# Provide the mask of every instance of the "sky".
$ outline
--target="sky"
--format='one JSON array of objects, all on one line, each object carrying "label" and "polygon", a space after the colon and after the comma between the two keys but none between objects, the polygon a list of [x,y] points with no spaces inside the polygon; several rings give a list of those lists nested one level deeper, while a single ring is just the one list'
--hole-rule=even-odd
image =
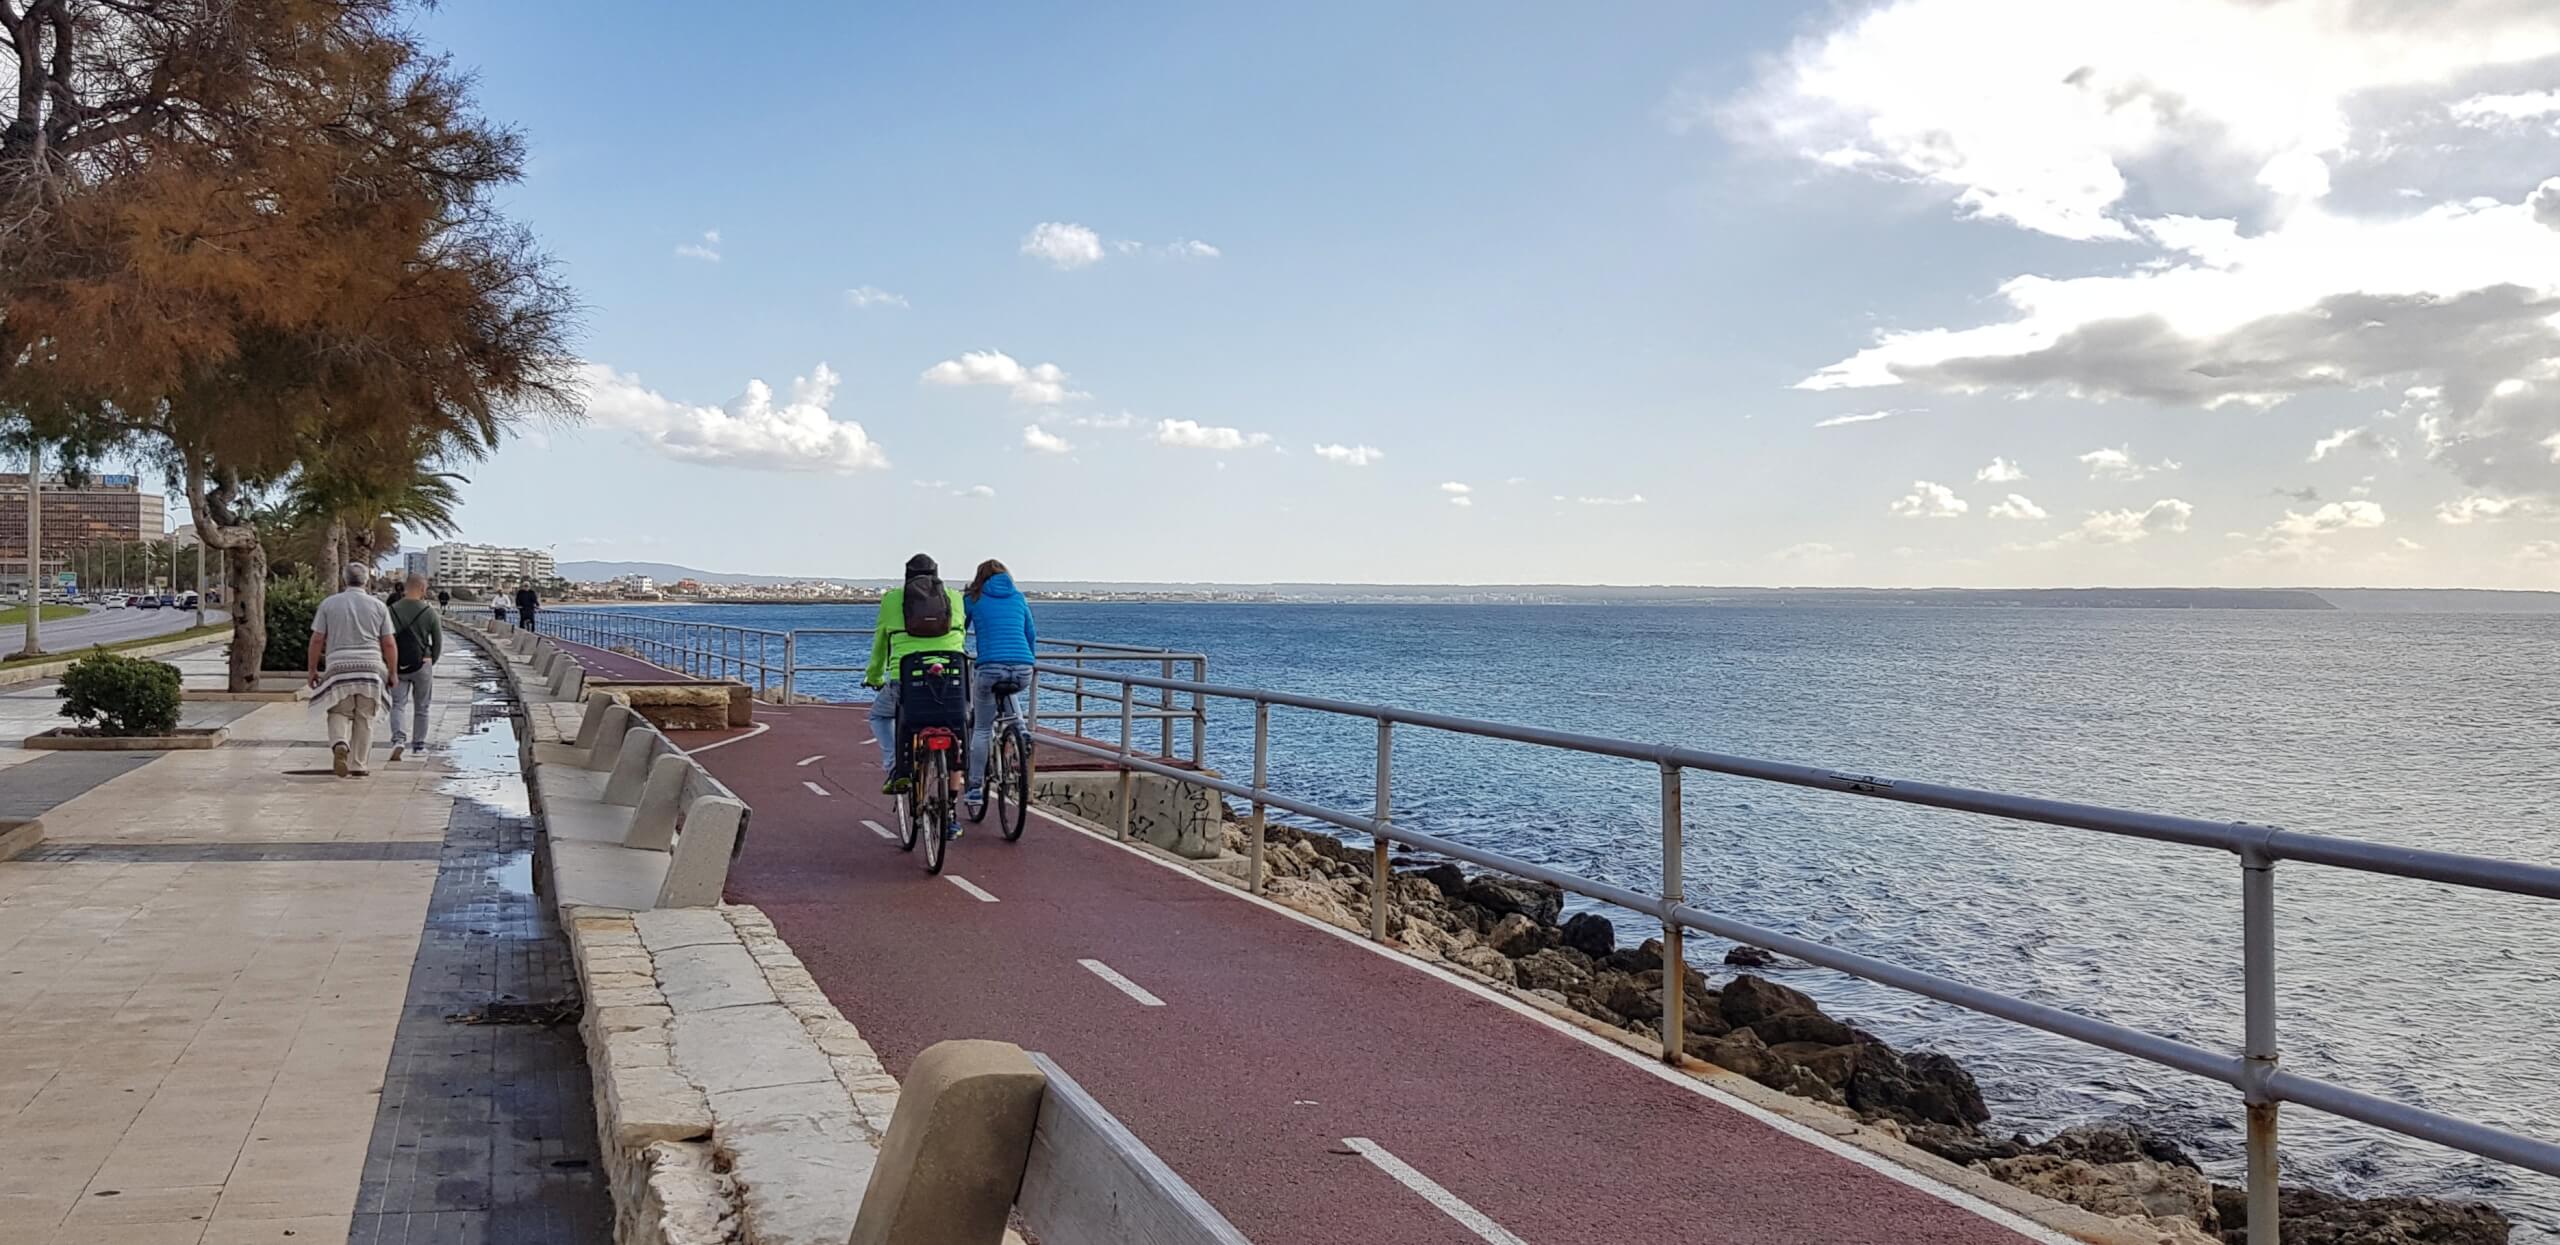
[{"label": "sky", "polygon": [[2560,6],[2541,0],[1918,0],[1845,4],[742,5],[707,23],[699,5],[446,0],[419,29],[477,77],[483,107],[527,136],[531,168],[505,204],[544,241],[583,300],[584,421],[540,424],[466,474],[465,539],[733,572],[883,578],[920,548],[957,567],[994,555],[1031,580],[1705,584],[2560,586]]}]

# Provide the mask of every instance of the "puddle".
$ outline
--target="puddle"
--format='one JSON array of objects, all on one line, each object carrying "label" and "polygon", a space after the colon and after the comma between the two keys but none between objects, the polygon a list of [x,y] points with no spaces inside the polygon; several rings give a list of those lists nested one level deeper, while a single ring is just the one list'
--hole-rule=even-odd
[{"label": "puddle", "polygon": [[532,896],[535,892],[532,854],[529,850],[511,853],[504,863],[488,870],[488,878],[509,895]]},{"label": "puddle", "polygon": [[439,785],[438,792],[477,803],[499,813],[521,818],[531,816],[530,796],[520,770],[521,744],[504,693],[493,681],[482,680],[475,683],[471,728],[441,746],[449,772]]}]

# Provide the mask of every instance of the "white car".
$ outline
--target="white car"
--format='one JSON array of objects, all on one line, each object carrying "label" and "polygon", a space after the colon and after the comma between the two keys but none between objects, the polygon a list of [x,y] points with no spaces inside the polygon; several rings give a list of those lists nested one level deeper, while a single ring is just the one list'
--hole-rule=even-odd
[{"label": "white car", "polygon": [[105,608],[112,609],[123,609],[127,607],[127,598],[121,595],[109,595],[105,600]]}]

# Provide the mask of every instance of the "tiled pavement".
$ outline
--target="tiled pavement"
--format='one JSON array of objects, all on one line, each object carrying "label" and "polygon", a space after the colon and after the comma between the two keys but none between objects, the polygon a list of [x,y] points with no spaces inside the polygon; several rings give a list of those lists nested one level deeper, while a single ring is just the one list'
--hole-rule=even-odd
[{"label": "tiled pavement", "polygon": [[609,1213],[594,1169],[583,1065],[571,1030],[452,1023],[500,996],[557,997],[563,976],[540,902],[506,887],[512,855],[531,845],[503,707],[472,705],[482,669],[468,652],[450,654],[437,679],[436,737],[482,732],[469,742],[345,781],[326,777],[323,726],[300,705],[191,704],[191,719],[235,718],[228,746],[103,766],[80,754],[32,754],[8,745],[53,721],[49,688],[0,693],[0,808],[43,812],[46,847],[0,867],[0,1241],[98,1244],[177,1242],[602,1240]]}]

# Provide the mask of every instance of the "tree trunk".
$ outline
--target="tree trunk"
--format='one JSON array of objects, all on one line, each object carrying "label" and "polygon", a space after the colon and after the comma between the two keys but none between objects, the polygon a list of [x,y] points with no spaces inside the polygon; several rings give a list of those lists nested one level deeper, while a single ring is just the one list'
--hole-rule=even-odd
[{"label": "tree trunk", "polygon": [[339,579],[348,560],[347,541],[347,527],[343,521],[333,518],[327,525],[323,551],[323,565],[320,569],[320,580],[332,592],[339,584]]},{"label": "tree trunk", "polygon": [[255,691],[267,640],[264,601],[267,576],[267,554],[258,540],[255,527],[240,521],[230,507],[233,480],[208,489],[205,470],[192,453],[185,457],[185,475],[191,509],[199,518],[199,537],[225,552],[226,597],[232,623],[227,685],[231,692]]}]

